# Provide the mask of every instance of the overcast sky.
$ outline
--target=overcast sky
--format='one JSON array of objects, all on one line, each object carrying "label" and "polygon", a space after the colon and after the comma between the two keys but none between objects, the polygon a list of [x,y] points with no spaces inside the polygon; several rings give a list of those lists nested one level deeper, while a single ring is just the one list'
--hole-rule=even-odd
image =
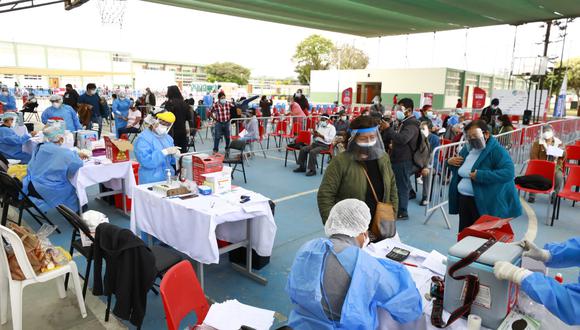
[{"label": "overcast sky", "polygon": [[[1,40],[73,47],[111,50],[129,52],[133,57],[205,64],[221,61],[232,61],[250,68],[253,76],[289,77],[295,75],[291,58],[298,43],[311,34],[318,33],[340,44],[352,44],[366,51],[370,58],[370,68],[450,67],[490,73],[497,73],[510,69],[515,27],[503,26],[379,38],[367,38],[209,13],[162,5],[136,0],[129,0],[123,27],[102,24],[96,0],[92,0],[78,8],[67,12],[61,4],[10,13],[1,13],[2,27]],[[535,56],[541,54],[543,45],[535,44],[542,41],[544,32],[539,23],[518,26],[516,56]],[[580,56],[580,18],[569,25],[564,58]],[[562,50],[562,42],[550,44],[550,55],[559,56]]]}]

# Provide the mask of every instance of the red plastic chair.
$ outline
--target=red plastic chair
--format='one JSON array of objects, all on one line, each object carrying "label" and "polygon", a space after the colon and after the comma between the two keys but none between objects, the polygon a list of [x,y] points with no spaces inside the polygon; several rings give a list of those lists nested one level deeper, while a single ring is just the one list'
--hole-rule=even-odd
[{"label": "red plastic chair", "polygon": [[[555,179],[556,163],[544,160],[529,160],[525,175],[540,175],[545,178],[552,181],[552,187],[547,190],[539,190],[528,188],[522,187],[517,184],[515,185],[518,190],[530,193],[542,194],[546,194],[550,197],[555,189]],[[546,221],[548,221],[550,208],[550,203],[548,203]]]},{"label": "red plastic chair", "polygon": [[276,128],[274,132],[272,132],[268,135],[267,142],[267,149],[269,149],[269,145],[270,137],[273,137],[275,143],[278,148],[280,147],[281,139],[282,136],[287,130],[288,121],[286,119],[279,121],[276,124]]},{"label": "red plastic chair", "polygon": [[[566,147],[565,151],[566,155],[565,156],[563,169],[565,174],[567,172],[567,168],[574,167],[579,167],[580,165],[580,145],[570,145]],[[571,163],[570,161],[575,161],[575,163]]]},{"label": "red plastic chair", "polygon": [[298,118],[298,120],[295,119],[293,123],[291,131],[288,133],[284,132],[281,137],[282,138],[286,139],[287,144],[290,138],[291,139],[295,138],[298,134],[298,133],[302,131],[302,127],[303,123],[301,122],[302,120],[302,118]]},{"label": "red plastic chair", "polygon": [[197,321],[196,325],[202,324],[209,310],[209,305],[190,262],[185,260],[175,265],[166,272],[160,284],[160,291],[166,316],[167,324],[169,330],[178,330],[182,319],[193,310],[197,316]]},{"label": "red plastic chair", "polygon": [[333,158],[334,150],[334,145],[332,144],[330,144],[330,146],[328,150],[322,151],[320,153],[322,156],[321,165],[321,169],[320,174],[322,175],[323,173],[325,160],[325,156],[328,155],[330,158],[331,159]]},{"label": "red plastic chair", "polygon": [[577,140],[575,143],[576,146],[580,146],[580,140]]},{"label": "red plastic chair", "polygon": [[[300,143],[304,143],[305,145],[309,145],[311,144],[311,140],[312,134],[308,131],[299,131],[294,143],[296,144]],[[293,152],[295,159],[297,162],[297,158],[296,151],[300,151],[300,148],[286,146],[285,165],[284,165],[286,168],[287,164],[288,152],[291,151]]]},{"label": "red plastic chair", "polygon": [[[574,201],[573,205],[574,207],[575,202],[580,202],[580,192],[578,192],[578,187],[580,187],[580,166],[574,166],[569,168],[569,172],[564,186],[562,190],[558,193],[557,198],[553,212],[551,222],[551,226],[555,225],[554,224],[554,220],[559,218],[561,199],[566,199]],[[574,190],[573,187],[577,187]]]}]

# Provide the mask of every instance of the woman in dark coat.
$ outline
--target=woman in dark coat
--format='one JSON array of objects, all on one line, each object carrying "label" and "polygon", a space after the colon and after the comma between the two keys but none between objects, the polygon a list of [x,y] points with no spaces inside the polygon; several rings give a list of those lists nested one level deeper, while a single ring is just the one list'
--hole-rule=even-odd
[{"label": "woman in dark coat", "polygon": [[194,115],[191,108],[184,100],[178,86],[174,85],[168,87],[166,96],[167,100],[162,106],[168,111],[172,112],[175,115],[176,119],[169,134],[174,138],[174,145],[181,148],[181,152],[184,153],[188,151],[188,146],[186,122],[189,122],[189,127],[194,128]]}]

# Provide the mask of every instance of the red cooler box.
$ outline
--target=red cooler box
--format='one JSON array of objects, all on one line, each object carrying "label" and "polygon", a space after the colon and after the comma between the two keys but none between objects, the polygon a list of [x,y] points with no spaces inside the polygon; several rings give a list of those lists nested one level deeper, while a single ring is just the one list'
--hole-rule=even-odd
[{"label": "red cooler box", "polygon": [[[122,210],[123,208],[122,194],[116,194],[118,195],[114,195],[115,207]],[[137,162],[133,162],[132,166],[135,178],[136,184],[139,184],[139,178],[138,174],[139,166],[140,164]],[[125,196],[126,200],[126,205],[127,211],[131,211],[131,198]]]}]

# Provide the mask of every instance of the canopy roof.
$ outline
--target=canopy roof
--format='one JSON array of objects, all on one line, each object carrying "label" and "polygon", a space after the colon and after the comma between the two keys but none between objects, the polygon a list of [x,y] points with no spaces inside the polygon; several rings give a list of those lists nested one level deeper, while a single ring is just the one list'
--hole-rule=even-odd
[{"label": "canopy roof", "polygon": [[368,37],[373,37],[414,33],[450,30],[468,27],[476,27],[505,24],[518,24],[562,18],[580,16],[580,0],[574,0],[145,0],[151,2],[234,16],[331,31]]}]

